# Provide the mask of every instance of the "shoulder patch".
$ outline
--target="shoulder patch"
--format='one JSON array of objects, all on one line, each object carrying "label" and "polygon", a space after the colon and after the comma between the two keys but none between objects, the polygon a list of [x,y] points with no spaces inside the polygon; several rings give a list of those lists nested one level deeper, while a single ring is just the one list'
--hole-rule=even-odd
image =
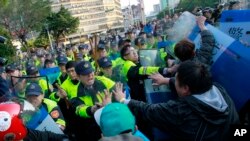
[{"label": "shoulder patch", "polygon": [[58,110],[55,110],[50,113],[50,114],[52,118],[58,118],[59,117],[59,113]]}]

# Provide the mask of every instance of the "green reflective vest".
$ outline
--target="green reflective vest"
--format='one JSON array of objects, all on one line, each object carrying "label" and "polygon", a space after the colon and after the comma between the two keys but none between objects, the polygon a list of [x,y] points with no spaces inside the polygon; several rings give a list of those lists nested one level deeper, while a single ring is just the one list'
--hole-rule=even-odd
[{"label": "green reflective vest", "polygon": [[58,106],[56,102],[46,98],[43,99],[43,104],[45,104],[45,106],[47,109],[47,111],[51,116],[57,124],[65,126],[66,124],[62,114],[59,107]]},{"label": "green reflective vest", "polygon": [[[103,76],[95,76],[95,82],[93,86],[94,88],[90,91],[86,90],[85,93],[78,93],[77,96],[83,103],[83,104],[76,107],[76,114],[80,116],[81,117],[86,118],[90,118],[91,116],[87,113],[87,109],[94,105],[95,104],[94,101],[93,97],[95,97],[98,102],[101,103],[102,103],[102,96],[104,99],[104,92],[103,94],[104,89],[110,90],[110,89],[114,87],[115,84],[116,83],[111,80]],[[97,95],[98,90],[101,94],[102,95]],[[78,85],[81,87],[83,86]],[[78,92],[77,90],[76,93]],[[93,90],[95,91],[92,91]]]}]

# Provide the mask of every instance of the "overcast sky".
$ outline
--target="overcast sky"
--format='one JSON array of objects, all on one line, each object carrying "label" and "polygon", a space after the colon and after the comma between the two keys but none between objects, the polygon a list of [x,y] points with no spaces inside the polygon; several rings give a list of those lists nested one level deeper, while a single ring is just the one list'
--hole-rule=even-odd
[{"label": "overcast sky", "polygon": [[[153,12],[153,5],[155,4],[159,4],[159,0],[144,0],[145,9],[145,13],[148,15],[152,10]],[[122,8],[123,8],[128,5],[129,5],[129,1],[130,1],[130,5],[135,4],[139,3],[138,2],[138,0],[121,0],[121,4]]]}]

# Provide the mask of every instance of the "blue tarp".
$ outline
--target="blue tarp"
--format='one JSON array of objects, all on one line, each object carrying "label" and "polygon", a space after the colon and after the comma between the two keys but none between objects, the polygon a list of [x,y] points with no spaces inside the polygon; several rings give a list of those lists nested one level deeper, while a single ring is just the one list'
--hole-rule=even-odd
[{"label": "blue tarp", "polygon": [[56,67],[52,68],[40,69],[39,72],[41,76],[47,76],[50,84],[54,83],[58,77],[60,73],[60,71],[59,67]]}]

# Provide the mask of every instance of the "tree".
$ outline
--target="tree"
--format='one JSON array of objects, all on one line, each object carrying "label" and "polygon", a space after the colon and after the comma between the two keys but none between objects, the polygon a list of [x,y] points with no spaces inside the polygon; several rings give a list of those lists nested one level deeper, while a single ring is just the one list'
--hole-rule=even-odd
[{"label": "tree", "polygon": [[0,8],[5,6],[8,2],[8,0],[0,0]]},{"label": "tree", "polygon": [[169,15],[170,17],[171,13],[169,9],[170,8],[166,8],[164,9],[157,14],[157,19],[161,19],[165,17],[167,15]]},{"label": "tree", "polygon": [[49,41],[48,37],[44,34],[40,34],[36,39],[34,43],[34,46],[38,47],[42,47],[45,48],[49,46]]},{"label": "tree", "polygon": [[201,8],[210,7],[214,7],[217,2],[218,4],[218,0],[209,0],[205,1],[199,0],[181,0],[178,6],[177,5],[177,9],[182,9],[184,11],[188,11],[192,12],[195,7],[203,7]]},{"label": "tree", "polygon": [[60,11],[56,13],[52,13],[47,19],[48,27],[48,29],[56,41],[57,46],[61,38],[65,38],[65,36],[76,32],[80,22],[78,18],[73,17],[69,11],[63,7],[61,7]]},{"label": "tree", "polygon": [[19,38],[23,45],[24,46],[28,45],[27,44],[27,35],[32,31],[40,31],[43,25],[46,18],[47,17],[48,17],[51,12],[51,8],[50,4],[51,4],[49,0],[9,0],[5,6],[1,8],[0,9],[0,25],[3,25],[9,32],[12,36],[14,39],[15,37]]},{"label": "tree", "polygon": [[0,57],[4,57],[10,59],[8,60],[12,60],[12,56],[16,56],[14,55],[15,53],[15,48],[12,44],[10,38],[11,40],[11,37],[7,30],[0,26],[0,35],[5,37],[6,39],[7,37],[7,40],[5,44],[0,43]]}]

